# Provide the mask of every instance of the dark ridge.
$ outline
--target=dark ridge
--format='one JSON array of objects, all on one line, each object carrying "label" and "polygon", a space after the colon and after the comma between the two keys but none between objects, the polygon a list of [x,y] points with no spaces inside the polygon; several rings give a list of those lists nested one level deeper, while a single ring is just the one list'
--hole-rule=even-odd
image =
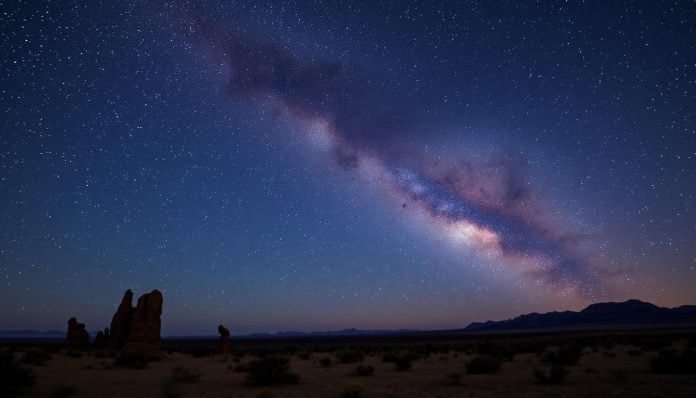
[{"label": "dark ridge", "polygon": [[501,321],[474,322],[465,328],[466,331],[487,331],[524,330],[546,328],[578,328],[605,327],[635,325],[665,325],[688,324],[696,323],[696,305],[686,305],[674,308],[659,307],[653,304],[633,299],[623,302],[613,302],[593,304],[578,312],[571,311],[527,314],[510,319]]}]

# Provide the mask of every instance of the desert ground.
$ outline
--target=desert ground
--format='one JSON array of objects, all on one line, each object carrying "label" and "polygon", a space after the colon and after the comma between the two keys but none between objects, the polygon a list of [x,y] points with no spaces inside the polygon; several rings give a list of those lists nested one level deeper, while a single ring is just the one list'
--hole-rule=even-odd
[{"label": "desert ground", "polygon": [[[680,331],[554,334],[550,335],[481,335],[463,338],[434,338],[424,336],[392,341],[386,336],[377,340],[343,341],[339,339],[327,341],[234,341],[231,352],[224,355],[217,353],[214,340],[167,342],[159,359],[142,355],[94,351],[67,351],[58,344],[2,343],[4,357],[14,357],[12,365],[31,373],[32,382],[17,396],[40,397],[405,397],[505,397],[530,396],[553,397],[696,397],[694,354],[696,346],[696,331]],[[19,383],[22,377],[13,377],[3,383]]]}]

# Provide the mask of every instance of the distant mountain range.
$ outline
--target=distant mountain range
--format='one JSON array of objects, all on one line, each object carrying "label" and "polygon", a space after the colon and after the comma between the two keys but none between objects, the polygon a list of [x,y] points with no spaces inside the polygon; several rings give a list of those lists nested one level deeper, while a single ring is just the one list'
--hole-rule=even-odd
[{"label": "distant mountain range", "polygon": [[363,330],[351,328],[335,331],[322,331],[308,332],[286,331],[271,333],[255,333],[242,336],[240,337],[258,338],[271,337],[269,338],[278,337],[298,337],[307,336],[311,337],[332,336],[345,336],[368,335],[376,335],[395,334],[419,332],[419,330],[413,329],[383,330]]},{"label": "distant mountain range", "polygon": [[[674,308],[659,307],[653,304],[634,299],[623,302],[614,302],[593,304],[578,312],[570,311],[525,314],[511,319],[501,321],[473,322],[463,329],[442,332],[476,332],[551,329],[562,329],[569,330],[578,329],[611,328],[642,325],[651,326],[686,324],[696,324],[696,305],[686,305]],[[336,331],[303,332],[295,331],[285,331],[273,333],[257,333],[235,336],[242,339],[338,336],[358,336],[420,333],[421,331],[413,329],[383,330],[363,330],[350,328]],[[60,339],[66,336],[66,331],[7,330],[0,332],[0,339]],[[205,338],[216,339],[217,335],[210,336],[168,337],[169,338]],[[90,337],[94,338],[96,332],[92,332]]]},{"label": "distant mountain range", "polygon": [[612,327],[636,325],[659,325],[696,324],[696,305],[688,305],[672,308],[659,307],[653,304],[634,299],[623,302],[614,302],[593,304],[578,312],[570,311],[526,314],[511,319],[500,321],[475,322],[466,327],[463,331],[494,331],[517,330],[544,329],[558,328],[565,329],[581,329],[603,327]]}]

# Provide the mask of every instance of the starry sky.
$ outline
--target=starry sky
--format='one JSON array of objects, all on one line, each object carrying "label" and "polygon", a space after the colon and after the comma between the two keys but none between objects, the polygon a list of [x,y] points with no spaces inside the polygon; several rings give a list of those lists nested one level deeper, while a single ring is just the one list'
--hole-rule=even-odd
[{"label": "starry sky", "polygon": [[61,329],[72,315],[93,331],[107,326],[125,289],[132,288],[136,296],[156,288],[164,293],[163,335],[213,334],[221,322],[234,333],[338,329],[459,328],[473,321],[507,318],[521,313],[582,308],[593,302],[637,298],[665,306],[696,304],[696,39],[695,2],[511,1],[264,1],[170,2],[152,0],[115,2],[0,1],[0,113],[0,329]]}]

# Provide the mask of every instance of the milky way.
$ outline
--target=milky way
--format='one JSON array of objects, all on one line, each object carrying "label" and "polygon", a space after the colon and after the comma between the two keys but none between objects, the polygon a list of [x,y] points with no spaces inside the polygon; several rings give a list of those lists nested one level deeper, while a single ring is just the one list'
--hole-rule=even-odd
[{"label": "milky way", "polygon": [[237,35],[221,35],[218,31],[213,44],[230,68],[227,92],[234,96],[261,101],[294,119],[310,139],[320,143],[323,149],[335,159],[336,165],[382,188],[412,214],[422,216],[453,242],[487,258],[491,262],[504,264],[509,270],[523,274],[530,280],[540,281],[562,294],[579,295],[592,298],[604,288],[588,260],[579,254],[577,243],[590,238],[582,233],[566,231],[548,221],[544,200],[525,175],[525,159],[513,151],[500,150],[483,160],[473,158],[466,153],[453,156],[441,156],[437,153],[425,153],[419,148],[404,148],[399,142],[404,134],[399,122],[409,119],[398,107],[382,100],[357,68],[337,63],[303,61],[277,44]]}]

